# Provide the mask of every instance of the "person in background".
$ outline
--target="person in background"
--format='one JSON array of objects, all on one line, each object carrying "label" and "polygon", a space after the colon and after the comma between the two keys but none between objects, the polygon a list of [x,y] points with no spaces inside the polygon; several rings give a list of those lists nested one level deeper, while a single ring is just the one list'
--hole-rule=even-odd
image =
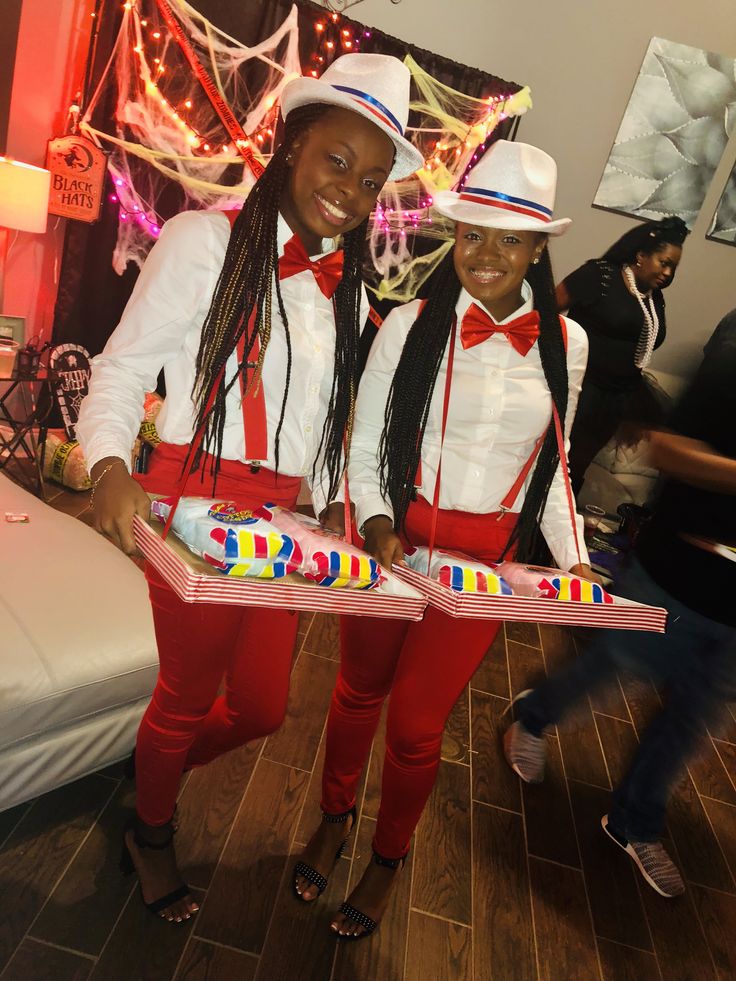
[{"label": "person in background", "polygon": [[661,406],[644,373],[653,353],[664,341],[666,333],[665,305],[662,291],[671,284],[682,256],[682,247],[689,230],[678,217],[669,217],[657,222],[649,222],[630,229],[598,259],[589,260],[563,280],[557,288],[558,307],[584,328],[589,340],[588,364],[571,437],[569,462],[574,494],[581,489],[588,465],[622,425],[629,424],[628,437],[641,426],[646,427],[662,423]]},{"label": "person in background", "polygon": [[506,760],[523,780],[532,784],[543,780],[546,755],[545,728],[558,722],[574,702],[626,669],[666,684],[664,707],[647,729],[625,777],[614,792],[611,810],[601,821],[605,832],[630,856],[648,884],[664,897],[680,895],[685,887],[680,872],[660,842],[668,799],[690,756],[736,690],[736,608],[732,600],[736,584],[736,429],[736,310],[721,323],[706,346],[704,362],[670,418],[669,430],[650,433],[654,462],[667,478],[651,519],[640,532],[631,564],[617,584],[616,592],[637,601],[668,609],[668,620],[665,634],[612,630],[601,632],[578,658],[554,674],[533,691],[517,695],[517,719],[504,734]]},{"label": "person in background", "polygon": [[[283,90],[284,137],[239,213],[187,212],[167,222],[142,271],[120,323],[93,366],[89,394],[82,406],[77,433],[92,473],[95,526],[128,553],[134,552],[133,517],[150,515],[149,492],[166,496],[176,493],[195,433],[205,434],[183,493],[234,501],[240,509],[259,507],[266,501],[294,508],[303,477],[310,483],[315,513],[341,534],[345,506],[337,502],[345,465],[343,443],[350,428],[358,370],[359,336],[368,312],[361,269],[369,217],[385,180],[406,177],[422,164],[421,154],[402,136],[408,115],[410,74],[397,58],[375,54],[349,54],[335,60],[320,78],[294,78]],[[180,923],[199,908],[175,865],[172,819],[182,772],[278,728],[284,716],[298,617],[291,610],[183,602],[148,562],[146,567],[160,662],[159,679],[139,729],[135,752],[136,816],[125,833],[121,867],[138,875],[144,904],[156,915]],[[157,423],[162,440],[140,485],[129,474],[130,453],[143,411],[144,395],[164,368],[168,394]]]},{"label": "person in background", "polygon": [[[436,209],[456,223],[454,248],[439,267],[426,302],[417,300],[392,310],[380,329],[361,380],[348,470],[358,525],[367,550],[386,570],[402,560],[404,544],[428,545],[436,519],[436,547],[458,550],[484,563],[515,555],[527,561],[541,534],[561,568],[594,580],[562,466],[554,414],[559,418],[560,440],[569,432],[585,367],[588,340],[579,325],[558,315],[547,242],[567,229],[570,219],[552,218],[557,174],[555,161],[536,146],[498,140],[470,173],[461,192],[444,191],[435,196]],[[373,933],[384,912],[416,826],[436,780],[445,720],[487,651],[502,624],[488,619],[457,619],[429,606],[421,623],[350,616],[341,618],[341,666],[328,717],[322,792],[323,818],[294,871],[294,889],[303,901],[314,902],[322,892],[355,817],[356,792],[386,698],[390,693],[381,801],[373,843],[373,857],[351,895],[335,914],[330,927],[339,938],[356,941]]]}]

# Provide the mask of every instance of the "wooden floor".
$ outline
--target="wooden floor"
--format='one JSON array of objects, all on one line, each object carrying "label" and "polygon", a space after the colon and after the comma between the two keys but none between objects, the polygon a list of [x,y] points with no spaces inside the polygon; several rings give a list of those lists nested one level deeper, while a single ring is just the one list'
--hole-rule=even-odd
[{"label": "wooden floor", "polygon": [[[679,786],[670,807],[669,844],[689,883],[685,897],[664,901],[638,879],[628,858],[603,835],[599,821],[607,809],[611,782],[618,779],[658,698],[650,684],[627,681],[579,709],[549,740],[550,769],[544,786],[523,788],[502,760],[499,739],[510,697],[574,654],[572,637],[561,628],[523,624],[506,626],[455,708],[445,735],[439,778],[385,920],[372,940],[337,946],[328,929],[330,915],[368,860],[378,805],[382,738],[377,739],[360,797],[360,818],[354,848],[339,862],[323,898],[311,908],[296,901],[290,891],[291,865],[316,821],[326,711],[338,664],[337,624],[333,616],[303,615],[286,724],[274,735],[190,774],[180,795],[177,846],[183,870],[203,908],[190,925],[170,926],[144,911],[134,882],[118,873],[121,828],[133,805],[134,791],[115,766],[0,815],[0,977],[5,981],[170,981],[299,981],[485,981],[489,979],[733,979],[736,975],[736,722],[733,718],[705,748]],[[87,496],[59,493],[51,503],[71,514],[85,510]]]}]

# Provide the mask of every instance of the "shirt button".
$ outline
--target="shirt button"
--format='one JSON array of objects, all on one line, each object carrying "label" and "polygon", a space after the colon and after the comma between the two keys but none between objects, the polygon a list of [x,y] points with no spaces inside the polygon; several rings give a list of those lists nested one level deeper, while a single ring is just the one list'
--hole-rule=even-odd
[{"label": "shirt button", "polygon": [[491,377],[495,377],[499,374],[498,370],[494,369],[493,368],[490,372]]},{"label": "shirt button", "polygon": [[319,386],[315,385],[314,384],[311,388],[311,392],[314,394],[318,393],[319,389]]},{"label": "shirt button", "polygon": [[305,432],[310,433],[311,433],[312,429],[312,427],[308,425],[306,426],[305,427]]},{"label": "shirt button", "polygon": [[321,348],[319,345],[315,345],[314,350],[316,353],[320,353],[321,352]]},{"label": "shirt button", "polygon": [[480,477],[480,471],[477,469],[476,468],[473,472],[475,477]]}]

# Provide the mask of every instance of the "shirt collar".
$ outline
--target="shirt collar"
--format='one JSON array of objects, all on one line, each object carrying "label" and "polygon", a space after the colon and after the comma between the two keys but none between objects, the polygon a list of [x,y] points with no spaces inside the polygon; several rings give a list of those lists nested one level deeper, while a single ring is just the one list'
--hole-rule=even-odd
[{"label": "shirt collar", "polygon": [[[500,321],[496,321],[480,303],[477,304],[489,317],[493,322],[499,325],[505,324],[529,312],[533,309],[533,295],[531,287],[525,279],[522,284],[521,290],[523,302],[516,310],[507,317]],[[455,309],[459,324],[470,306],[476,302],[465,289],[462,289]]]},{"label": "shirt collar", "polygon": [[[277,245],[279,257],[283,255],[286,243],[295,235],[283,217],[279,212],[277,226]],[[322,240],[322,251],[316,255],[312,255],[308,258],[316,259],[333,252],[337,250],[337,244],[335,240],[330,238],[326,238]]]}]

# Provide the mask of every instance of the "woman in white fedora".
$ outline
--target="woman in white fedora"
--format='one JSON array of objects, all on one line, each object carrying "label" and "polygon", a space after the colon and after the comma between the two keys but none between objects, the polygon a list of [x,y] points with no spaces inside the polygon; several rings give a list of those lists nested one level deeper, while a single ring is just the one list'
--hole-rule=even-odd
[{"label": "woman in white fedora", "polygon": [[[540,531],[560,568],[592,579],[579,518],[575,518],[561,470],[552,406],[569,434],[586,364],[587,338],[578,324],[558,317],[547,240],[566,231],[570,220],[553,218],[557,165],[545,152],[528,145],[498,140],[471,172],[461,192],[441,192],[434,198],[438,211],[456,222],[454,249],[437,271],[427,302],[414,301],[391,312],[379,331],[361,381],[349,465],[350,484],[365,548],[386,568],[402,560],[404,544],[427,545],[437,502],[435,546],[462,551],[482,561],[531,557]],[[342,617],[341,667],[330,709],[321,803],[324,817],[295,871],[295,888],[307,902],[321,893],[344,837],[345,823],[353,824],[356,790],[386,697],[390,694],[381,801],[373,843],[374,855],[359,883],[333,918],[331,927],[340,938],[357,939],[371,934],[385,911],[396,875],[404,863],[412,835],[435,781],[445,720],[494,639],[501,623],[477,619],[454,619],[431,607],[421,623]],[[442,466],[438,499],[435,494],[441,452]]]},{"label": "woman in white fedora", "polygon": [[[362,260],[368,219],[385,180],[406,177],[422,164],[422,156],[402,135],[408,116],[410,74],[396,57],[355,53],[337,59],[319,79],[303,78],[288,83],[283,94],[284,138],[238,214],[186,213],[167,223],[142,272],[123,317],[102,355],[94,361],[89,395],[82,408],[77,432],[93,477],[95,525],[126,552],[133,552],[132,515],[149,516],[149,492],[166,495],[176,491],[195,433],[204,437],[183,493],[233,500],[243,509],[269,501],[293,508],[303,477],[310,483],[315,512],[339,531],[342,505],[335,505],[344,468],[343,442],[350,427],[358,368],[358,344],[367,309],[362,281]],[[173,922],[188,919],[198,906],[175,866],[172,819],[182,771],[277,729],[283,719],[298,619],[293,611],[184,603],[151,567],[146,568],[160,659],[160,677],[139,730],[135,753],[136,817],[124,835],[123,868],[138,873],[143,901],[152,912]],[[131,450],[142,417],[144,392],[152,390],[163,366],[168,394],[158,425],[162,441],[140,486],[129,474]]]}]

